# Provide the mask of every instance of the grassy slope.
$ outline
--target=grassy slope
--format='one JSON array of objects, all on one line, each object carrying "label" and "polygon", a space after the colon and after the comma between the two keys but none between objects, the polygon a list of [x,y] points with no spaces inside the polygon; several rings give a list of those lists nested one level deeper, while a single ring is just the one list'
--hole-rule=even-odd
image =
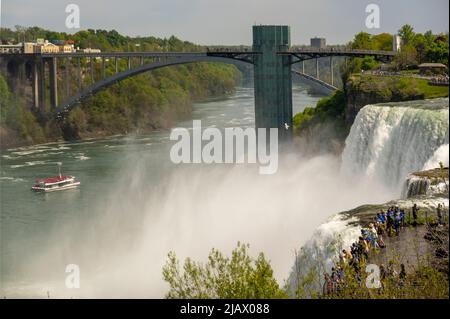
[{"label": "grassy slope", "polygon": [[376,90],[376,91],[383,90],[390,90],[394,97],[397,92],[401,98],[403,96],[407,98],[408,94],[418,96],[427,99],[443,97],[449,97],[449,86],[434,86],[429,84],[427,79],[421,79],[413,77],[393,76],[385,76],[354,74],[349,81],[358,82],[360,88],[368,92]]}]

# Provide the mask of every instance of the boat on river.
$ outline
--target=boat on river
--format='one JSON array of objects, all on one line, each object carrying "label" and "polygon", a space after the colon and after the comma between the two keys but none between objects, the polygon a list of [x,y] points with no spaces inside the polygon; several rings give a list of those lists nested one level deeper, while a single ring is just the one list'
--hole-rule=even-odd
[{"label": "boat on river", "polygon": [[40,179],[37,179],[34,186],[32,186],[31,190],[38,192],[51,192],[77,188],[81,183],[73,176],[65,176],[61,175],[60,167],[59,170],[59,176]]}]

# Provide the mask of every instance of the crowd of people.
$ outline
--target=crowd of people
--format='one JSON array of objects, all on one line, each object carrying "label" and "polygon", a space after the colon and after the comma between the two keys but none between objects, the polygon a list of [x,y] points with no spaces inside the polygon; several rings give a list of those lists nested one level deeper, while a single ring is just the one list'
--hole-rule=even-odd
[{"label": "crowd of people", "polygon": [[449,83],[449,78],[448,74],[437,75],[433,76],[420,74],[408,73],[403,73],[398,71],[376,70],[370,70],[372,71],[364,72],[364,71],[361,73],[369,73],[373,75],[382,76],[393,76],[414,77],[419,78],[428,79],[430,84],[433,85],[448,85]]},{"label": "crowd of people", "polygon": [[446,75],[436,76],[431,78],[430,80],[430,84],[439,85],[448,85],[449,83],[449,76],[445,74]]},{"label": "crowd of people", "polygon": [[[406,214],[404,209],[393,206],[385,210],[380,210],[366,228],[362,228],[358,240],[351,245],[350,249],[344,249],[339,255],[339,260],[331,270],[331,274],[325,273],[324,278],[323,295],[332,295],[339,292],[345,284],[345,273],[344,269],[354,269],[358,282],[362,282],[361,269],[361,264],[369,260],[369,254],[371,250],[381,250],[387,247],[383,238],[400,236],[401,232],[407,225]],[[400,268],[400,272],[397,272],[394,267],[394,263],[390,262],[388,266],[382,264],[379,266],[380,272],[380,278],[382,281],[387,278],[398,279],[401,286],[406,276],[405,266],[401,263]],[[417,225],[419,209],[416,203],[411,209],[412,219],[408,221],[414,226]],[[436,225],[443,225],[443,206],[439,204],[436,210],[438,220]],[[350,268],[345,267],[350,265]]]},{"label": "crowd of people", "polygon": [[409,74],[405,74],[398,71],[377,70],[376,70],[372,70],[367,72],[362,71],[362,73],[369,73],[373,75],[384,76],[410,76]]}]

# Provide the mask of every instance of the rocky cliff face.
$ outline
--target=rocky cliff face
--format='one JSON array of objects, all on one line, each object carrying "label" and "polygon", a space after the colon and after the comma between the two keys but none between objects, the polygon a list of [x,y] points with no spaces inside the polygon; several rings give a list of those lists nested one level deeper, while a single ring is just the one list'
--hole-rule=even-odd
[{"label": "rocky cliff face", "polygon": [[322,122],[315,123],[302,130],[301,134],[295,137],[294,142],[297,150],[304,155],[312,155],[325,154],[329,153],[338,155],[342,153],[345,145],[345,136],[349,133],[337,125],[333,120],[328,119]]},{"label": "rocky cliff face", "polygon": [[389,102],[396,102],[423,99],[424,95],[415,88],[402,85],[402,79],[398,78],[392,78],[386,77],[382,78],[373,76],[362,76],[354,75],[348,79],[345,85],[346,99],[345,118],[347,123],[351,125],[353,122],[360,109],[366,105],[371,104],[375,104]]},{"label": "rocky cliff face", "polygon": [[410,174],[405,182],[402,194],[402,197],[406,199],[411,198],[418,196],[432,196],[438,194],[448,194],[449,190],[449,167],[445,168],[438,168],[430,170],[425,171],[417,172]]}]

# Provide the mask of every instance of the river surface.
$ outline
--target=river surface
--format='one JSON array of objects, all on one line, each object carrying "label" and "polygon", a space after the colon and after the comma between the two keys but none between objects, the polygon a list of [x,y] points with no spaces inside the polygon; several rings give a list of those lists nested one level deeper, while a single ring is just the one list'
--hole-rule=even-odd
[{"label": "river surface", "polygon": [[[1,193],[0,258],[0,296],[15,297],[66,297],[79,296],[74,292],[69,292],[59,289],[66,275],[64,265],[72,263],[81,264],[79,268],[99,272],[102,267],[92,262],[101,259],[114,251],[128,250],[134,243],[134,236],[142,231],[143,218],[148,210],[148,198],[162,189],[170,191],[168,186],[161,182],[175,170],[169,159],[170,140],[168,131],[159,131],[147,135],[131,136],[117,136],[74,143],[54,143],[11,149],[2,152],[0,186]],[[225,98],[194,104],[193,119],[201,119],[203,127],[209,126],[221,128],[238,126],[245,127],[254,126],[254,109],[253,88],[238,87],[234,95]],[[30,187],[35,179],[57,175],[57,163],[62,163],[63,174],[76,176],[82,183],[80,189],[46,194],[32,193]],[[314,106],[321,96],[311,96],[304,87],[295,86],[293,90],[294,114],[301,111],[307,106]],[[186,121],[176,125],[180,127],[192,127],[192,121]],[[191,187],[202,180],[189,180],[182,181]],[[95,292],[79,294],[83,296],[97,296]],[[161,201],[170,201],[170,197],[160,196]],[[180,205],[189,205],[192,201],[180,201]],[[113,295],[128,296],[124,293]],[[214,209],[212,201],[210,209]]]}]

